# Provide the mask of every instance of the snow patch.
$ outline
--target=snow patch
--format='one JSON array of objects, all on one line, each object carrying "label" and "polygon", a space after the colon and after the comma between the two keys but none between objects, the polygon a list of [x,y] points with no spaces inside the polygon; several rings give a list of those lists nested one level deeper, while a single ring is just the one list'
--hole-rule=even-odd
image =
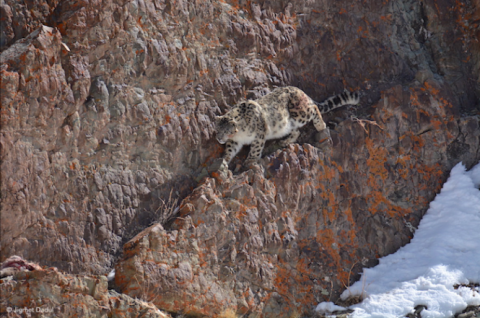
[{"label": "snow patch", "polygon": [[114,269],[108,274],[107,279],[109,281],[113,281],[115,277],[115,269]]},{"label": "snow patch", "polygon": [[367,317],[378,318],[402,317],[412,312],[417,305],[427,306],[421,313],[421,318],[437,318],[450,317],[460,312],[470,305],[480,305],[480,293],[479,288],[466,285],[480,283],[480,190],[480,163],[467,172],[463,164],[457,164],[452,170],[450,176],[441,191],[431,203],[429,209],[421,221],[412,241],[395,253],[382,258],[376,267],[364,270],[362,278],[340,296],[344,299],[364,293],[367,297],[359,304],[349,307],[354,310],[352,317],[360,318]]},{"label": "snow patch", "polygon": [[336,305],[332,302],[323,302],[319,304],[318,304],[315,310],[316,311],[321,314],[329,314],[335,311],[345,311],[346,309],[346,308]]}]

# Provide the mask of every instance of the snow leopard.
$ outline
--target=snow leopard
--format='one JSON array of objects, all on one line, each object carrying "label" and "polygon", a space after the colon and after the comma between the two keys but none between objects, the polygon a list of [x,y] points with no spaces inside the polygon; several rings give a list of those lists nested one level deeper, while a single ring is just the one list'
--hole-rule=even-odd
[{"label": "snow leopard", "polygon": [[246,162],[255,162],[260,158],[266,141],[287,137],[279,142],[283,148],[296,141],[300,134],[299,129],[312,120],[315,129],[320,132],[327,128],[322,118],[322,113],[326,113],[336,108],[346,105],[356,105],[360,102],[358,92],[351,92],[345,89],[342,93],[331,97],[320,103],[315,101],[299,88],[289,86],[275,89],[270,93],[256,100],[249,100],[241,102],[233,107],[225,114],[221,116],[216,116],[215,121],[216,138],[220,144],[226,144],[224,159],[228,164],[241,149],[245,145],[251,145]]}]

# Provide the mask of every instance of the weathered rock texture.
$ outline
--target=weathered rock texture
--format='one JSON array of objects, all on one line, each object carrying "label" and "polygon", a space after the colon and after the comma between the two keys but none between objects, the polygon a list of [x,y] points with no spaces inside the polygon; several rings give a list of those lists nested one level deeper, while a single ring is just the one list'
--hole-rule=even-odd
[{"label": "weathered rock texture", "polygon": [[[348,285],[353,269],[374,263],[376,258],[393,252],[408,242],[412,234],[410,224],[417,225],[428,203],[437,191],[451,162],[460,159],[466,162],[478,160],[480,129],[478,118],[466,118],[456,122],[438,89],[427,82],[422,86],[407,89],[397,86],[387,91],[377,105],[371,122],[352,120],[341,122],[334,137],[333,151],[326,155],[310,145],[293,145],[264,159],[260,166],[235,176],[224,170],[215,171],[181,203],[180,215],[170,231],[166,231],[159,225],[152,226],[125,245],[123,258],[117,266],[116,284],[127,294],[137,295],[139,286],[152,285],[151,295],[164,295],[155,303],[161,308],[195,314],[216,315],[232,307],[237,313],[268,317],[287,317],[313,310],[315,303],[338,297],[338,292]],[[466,136],[460,142],[457,136]]]},{"label": "weathered rock texture", "polygon": [[[13,254],[72,273],[105,274],[114,266],[123,244],[153,222],[168,204],[163,204],[173,190],[172,197],[182,199],[181,216],[172,226],[150,228],[126,245],[117,282],[121,290],[135,295],[133,276],[159,293],[155,303],[170,310],[215,315],[227,308],[266,316],[309,311],[319,299],[334,299],[352,274],[406,243],[411,235],[407,221],[415,226],[452,166],[462,160],[470,167],[479,160],[480,32],[480,1],[308,1],[229,1],[164,0],[30,1],[0,0],[1,127],[1,261]],[[269,146],[261,167],[233,176],[221,171],[206,178],[211,161],[221,156],[222,147],[215,142],[212,118],[243,98],[256,98],[276,86],[297,85],[318,101],[346,88],[363,90],[362,105],[351,119],[340,122],[332,133],[333,146],[320,151],[310,146],[317,139],[312,128],[306,128],[298,144],[272,154],[275,144]],[[353,114],[350,110],[334,113],[343,120]],[[209,288],[210,294],[197,298],[194,291]],[[241,153],[231,168],[242,162]]]},{"label": "weathered rock texture", "polygon": [[166,318],[170,316],[149,303],[107,289],[108,285],[106,276],[86,276],[61,273],[54,268],[45,270],[20,271],[9,277],[0,280],[0,314],[4,317],[83,317],[87,318],[96,317],[119,317]]}]

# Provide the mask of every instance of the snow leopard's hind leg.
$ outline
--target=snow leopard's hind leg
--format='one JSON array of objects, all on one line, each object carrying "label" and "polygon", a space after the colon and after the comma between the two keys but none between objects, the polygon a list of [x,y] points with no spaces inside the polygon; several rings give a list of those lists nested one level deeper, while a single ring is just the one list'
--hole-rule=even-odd
[{"label": "snow leopard's hind leg", "polygon": [[313,116],[313,120],[312,120],[315,128],[318,132],[322,132],[320,131],[327,129],[326,124],[323,119],[320,110],[316,107],[315,106],[315,111]]},{"label": "snow leopard's hind leg", "polygon": [[317,148],[322,148],[322,149],[332,143],[332,141],[329,128],[327,128],[326,124],[323,119],[320,111],[316,106],[315,108],[315,113],[312,121],[314,126],[317,131],[316,137],[318,145]]}]

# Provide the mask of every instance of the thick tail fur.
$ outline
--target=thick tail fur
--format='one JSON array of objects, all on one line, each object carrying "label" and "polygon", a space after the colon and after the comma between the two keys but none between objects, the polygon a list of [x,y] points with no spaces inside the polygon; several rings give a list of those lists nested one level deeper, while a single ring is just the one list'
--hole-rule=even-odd
[{"label": "thick tail fur", "polygon": [[350,92],[345,89],[343,93],[330,97],[321,103],[315,102],[317,106],[321,113],[326,113],[336,108],[346,105],[357,105],[359,102],[359,92]]}]

